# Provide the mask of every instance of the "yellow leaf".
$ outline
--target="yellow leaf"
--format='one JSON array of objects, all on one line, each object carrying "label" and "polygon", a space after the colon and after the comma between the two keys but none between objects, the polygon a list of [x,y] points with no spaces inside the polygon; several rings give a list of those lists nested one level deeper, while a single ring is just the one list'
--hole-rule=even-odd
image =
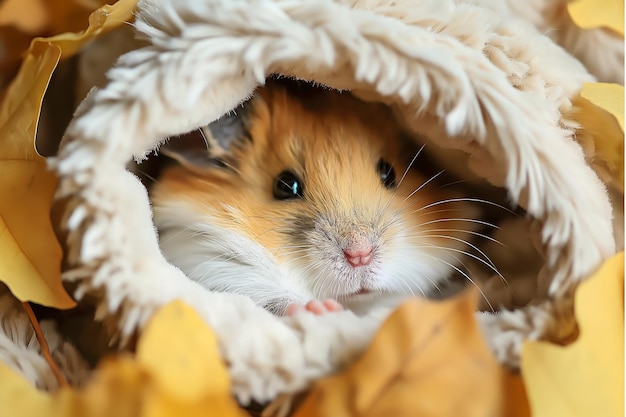
[{"label": "yellow leaf", "polygon": [[45,0],[45,4],[47,11],[48,18],[50,22],[50,29],[49,33],[54,33],[73,32],[82,30],[87,24],[90,13],[108,3],[112,3],[112,0]]},{"label": "yellow leaf", "polygon": [[210,330],[192,309],[179,302],[175,302],[162,308],[151,321],[139,341],[139,350],[136,358],[121,356],[103,361],[83,389],[62,388],[51,394],[38,391],[28,383],[17,373],[0,363],[0,400],[2,415],[13,416],[88,417],[162,417],[195,416],[246,417],[230,394],[230,387],[225,368],[218,354],[216,339]]},{"label": "yellow leaf", "polygon": [[0,362],[0,403],[3,409],[3,415],[12,416],[33,416],[37,415],[35,410],[51,410],[52,401],[50,396],[42,392],[38,391],[20,375],[6,365]]},{"label": "yellow leaf", "polygon": [[43,1],[45,0],[6,0],[0,3],[0,25],[13,26],[23,32],[34,34],[38,34],[45,30],[48,25],[49,21]]},{"label": "yellow leaf", "polygon": [[462,416],[467,417],[496,415],[500,407],[500,369],[483,340],[475,319],[476,298],[474,293],[468,292],[451,300],[436,302],[415,299],[404,304],[386,321],[368,349],[362,357],[344,372],[318,382],[297,412],[296,417],[323,416]]},{"label": "yellow leaf", "polygon": [[175,301],[161,309],[153,318],[144,331],[137,348],[137,361],[152,377],[153,382],[157,387],[150,395],[145,405],[145,415],[152,417],[196,416],[201,417],[208,415],[223,416],[246,416],[230,395],[230,382],[227,371],[219,354],[217,339],[204,322],[192,308],[179,301]]},{"label": "yellow leaf", "polygon": [[68,33],[48,38],[38,38],[33,41],[18,73],[6,92],[0,108],[0,227],[0,280],[8,285],[15,296],[24,301],[30,301],[57,308],[70,308],[75,302],[67,295],[60,281],[61,250],[49,220],[50,205],[56,182],[54,175],[47,171],[45,160],[36,153],[34,142],[43,97],[51,77],[60,59],[76,53],[83,44],[104,31],[120,25],[131,17],[136,0],[122,0],[112,6],[105,6],[91,14],[89,28],[81,33]]},{"label": "yellow leaf", "polygon": [[89,25],[87,29],[81,32],[70,32],[46,38],[37,38],[33,41],[33,45],[40,43],[61,48],[61,59],[67,58],[77,53],[83,44],[99,35],[119,26],[125,22],[130,21],[133,17],[132,13],[136,5],[137,0],[118,0],[115,4],[103,6],[89,15]]},{"label": "yellow leaf", "polygon": [[[208,329],[199,332],[198,329],[205,329],[206,325],[193,309],[181,302],[174,302],[158,312],[145,329],[137,349],[138,362],[152,373],[164,392],[173,397],[190,402],[197,401],[209,392],[213,392],[221,396],[228,396],[230,380],[220,358],[216,337]],[[203,352],[198,354],[193,352]]]},{"label": "yellow leaf", "polygon": [[68,308],[75,304],[63,289],[60,279],[60,267],[61,251],[49,220],[49,211],[56,180],[47,170],[45,160],[36,154],[33,143],[42,99],[51,75],[58,62],[59,48],[46,48],[36,47],[25,59],[20,71],[9,88],[0,109],[0,196],[0,250],[3,255],[0,259],[0,280],[6,283],[19,299],[59,308]]},{"label": "yellow leaf", "polygon": [[[8,84],[17,72],[19,65],[22,60],[24,52],[28,49],[32,36],[22,32],[13,27],[0,26],[0,50],[2,50],[2,59],[0,59],[0,89]],[[0,92],[0,103],[2,99],[2,92]]]},{"label": "yellow leaf", "polygon": [[624,87],[618,84],[600,83],[586,83],[579,96],[574,100],[574,104],[579,110],[575,116],[585,130],[593,136],[596,153],[594,159],[596,164],[601,162],[614,180],[617,187],[623,191],[624,185]]},{"label": "yellow leaf", "polygon": [[522,361],[522,372],[527,390],[533,417],[586,417],[591,416],[614,417],[624,417],[624,409],[624,254],[620,253],[607,261],[589,280],[581,284],[575,296],[575,311],[580,331],[578,339],[572,344],[568,346],[553,345],[545,342],[528,342],[523,346]]},{"label": "yellow leaf", "polygon": [[622,85],[609,83],[585,83],[580,95],[602,109],[608,112],[618,121],[620,129],[624,131],[624,86]]},{"label": "yellow leaf", "polygon": [[521,375],[516,374],[509,370],[503,371],[502,390],[504,396],[502,413],[501,411],[500,415],[508,417],[531,417],[530,407],[529,407],[527,395]]},{"label": "yellow leaf", "polygon": [[600,2],[596,0],[575,0],[568,3],[568,11],[573,21],[580,27],[586,29],[600,27],[605,27],[613,30],[623,36],[624,34],[624,0],[603,0]]}]

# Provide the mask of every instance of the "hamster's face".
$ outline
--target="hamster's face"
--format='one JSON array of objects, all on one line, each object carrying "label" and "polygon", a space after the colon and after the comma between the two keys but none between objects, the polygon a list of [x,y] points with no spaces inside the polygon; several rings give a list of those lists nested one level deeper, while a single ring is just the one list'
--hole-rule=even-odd
[{"label": "hamster's face", "polygon": [[[348,94],[326,91],[307,102],[274,85],[259,89],[246,111],[244,131],[223,158],[224,163],[191,170],[183,166],[168,168],[152,192],[156,226],[160,229],[165,255],[189,275],[211,287],[211,274],[218,275],[223,268],[211,271],[209,262],[199,267],[203,249],[206,261],[232,259],[232,268],[246,274],[244,266],[269,271],[266,278],[284,286],[288,292],[312,299],[332,298],[344,303],[370,293],[423,294],[430,291],[455,268],[472,223],[463,220],[466,206],[458,201],[445,202],[458,196],[444,193],[429,177],[420,175],[418,149],[407,139],[386,107],[360,102]],[[215,289],[237,291],[236,273],[224,278],[214,277]],[[188,233],[192,243],[182,243],[178,237]],[[267,259],[258,256],[257,244],[262,247]],[[233,247],[233,238],[241,248]]]}]

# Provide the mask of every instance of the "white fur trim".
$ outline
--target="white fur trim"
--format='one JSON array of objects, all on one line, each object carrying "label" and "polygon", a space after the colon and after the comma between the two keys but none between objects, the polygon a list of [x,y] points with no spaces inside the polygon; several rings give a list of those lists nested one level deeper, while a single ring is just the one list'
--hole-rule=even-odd
[{"label": "white fur trim", "polygon": [[486,333],[500,361],[510,365],[517,364],[522,339],[559,338],[573,323],[570,300],[573,287],[614,252],[610,206],[604,187],[584,159],[580,146],[573,140],[574,126],[566,117],[572,97],[590,77],[578,62],[525,22],[478,5],[448,0],[412,1],[285,0],[251,1],[140,0],[135,27],[153,45],[125,54],[108,74],[110,81],[104,89],[91,91],[69,126],[59,154],[52,164],[60,178],[57,197],[70,199],[67,217],[70,271],[63,278],[80,283],[76,295],[98,294],[100,317],[118,317],[117,327],[124,338],[143,325],[155,308],[172,299],[182,298],[197,309],[218,335],[223,356],[228,360],[236,394],[243,400],[274,398],[278,393],[297,391],[346,362],[365,346],[384,314],[356,317],[347,312],[332,318],[303,316],[288,320],[273,317],[242,296],[208,293],[164,260],[158,247],[146,194],[139,181],[122,168],[133,155],[141,158],[167,136],[183,133],[211,122],[246,98],[267,75],[277,72],[352,90],[363,98],[383,101],[393,107],[409,128],[425,131],[445,145],[470,151],[476,173],[509,189],[510,198],[524,206],[542,225],[541,238],[546,261],[542,272],[544,297],[530,307],[483,318]]}]

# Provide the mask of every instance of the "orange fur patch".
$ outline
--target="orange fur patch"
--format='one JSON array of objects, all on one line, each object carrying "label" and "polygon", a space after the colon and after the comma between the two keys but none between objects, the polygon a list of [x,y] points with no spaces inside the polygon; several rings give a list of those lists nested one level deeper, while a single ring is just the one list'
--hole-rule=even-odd
[{"label": "orange fur patch", "polygon": [[[176,199],[188,202],[199,213],[208,215],[214,223],[239,232],[267,248],[280,260],[279,249],[286,244],[280,220],[290,214],[310,214],[331,211],[340,219],[353,219],[352,231],[364,220],[375,222],[389,201],[389,208],[381,215],[390,216],[395,212],[404,210],[403,220],[387,233],[398,233],[408,230],[427,235],[442,234],[428,232],[444,227],[448,229],[471,230],[473,225],[463,222],[455,222],[424,224],[445,217],[455,217],[449,202],[420,212],[421,207],[452,196],[436,190],[431,183],[405,202],[406,197],[428,180],[419,174],[420,159],[415,160],[417,169],[411,169],[397,189],[386,190],[375,167],[382,157],[394,166],[399,181],[417,149],[401,139],[404,135],[388,108],[382,105],[363,102],[346,93],[327,91],[320,93],[310,102],[303,102],[282,88],[269,86],[258,89],[249,118],[249,133],[253,142],[241,141],[233,151],[231,163],[237,171],[208,167],[201,173],[192,173],[180,166],[167,169],[153,193],[153,200]],[[305,198],[278,202],[273,197],[273,185],[278,174],[286,170],[292,171],[303,180]],[[430,244],[461,248],[461,244],[449,239],[429,237]],[[465,234],[460,231],[443,233],[461,239]],[[338,225],[337,233],[342,233],[342,226]]]}]

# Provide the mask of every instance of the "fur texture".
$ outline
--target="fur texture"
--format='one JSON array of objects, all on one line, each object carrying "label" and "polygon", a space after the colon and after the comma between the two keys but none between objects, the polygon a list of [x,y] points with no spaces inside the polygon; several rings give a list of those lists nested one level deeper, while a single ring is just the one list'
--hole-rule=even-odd
[{"label": "fur texture", "polygon": [[[247,126],[233,132],[233,123],[217,124],[232,135],[245,136],[231,144],[232,150],[223,154],[222,164],[210,164],[210,156],[205,149],[205,164],[199,155],[194,155],[180,166],[168,169],[152,188],[155,223],[160,232],[160,245],[168,261],[181,268],[186,275],[209,289],[248,295],[259,305],[276,314],[283,314],[289,304],[332,298],[349,307],[395,294],[424,295],[439,291],[443,281],[461,267],[461,259],[471,246],[466,243],[480,221],[475,219],[478,210],[466,201],[453,186],[437,181],[440,172],[428,177],[419,172],[425,157],[418,146],[399,127],[389,109],[383,106],[363,103],[344,93],[308,89],[304,99],[281,83],[273,81],[256,92],[254,99],[239,111]],[[298,194],[281,200],[273,197],[273,189],[284,184],[281,176],[297,178]],[[372,249],[366,265],[352,266],[346,253],[357,253],[362,248]],[[380,175],[391,181],[386,186]]]},{"label": "fur texture", "polygon": [[365,0],[241,1],[141,0],[136,15],[135,28],[151,45],[126,54],[108,74],[109,84],[87,96],[67,130],[59,155],[52,164],[60,178],[56,197],[69,200],[65,220],[70,250],[66,257],[70,267],[63,279],[77,283],[76,297],[91,295],[97,300],[99,318],[112,318],[122,337],[127,337],[144,324],[156,307],[180,297],[196,308],[218,335],[223,356],[229,364],[235,393],[242,399],[267,400],[282,392],[295,392],[347,362],[365,346],[384,314],[380,313],[358,318],[346,312],[331,317],[276,318],[243,297],[208,292],[162,258],[145,189],[123,166],[134,155],[140,159],[167,137],[190,131],[214,121],[242,101],[273,72],[317,81],[338,89],[349,89],[362,99],[386,103],[409,130],[426,133],[442,146],[468,151],[473,173],[507,189],[510,199],[524,207],[535,222],[531,235],[545,259],[537,279],[540,291],[528,307],[481,317],[488,339],[502,364],[517,365],[523,339],[562,339],[575,328],[570,300],[574,287],[614,252],[610,204],[603,184],[587,164],[581,147],[573,138],[578,126],[568,118],[572,99],[584,82],[592,79],[580,63],[528,23],[476,3],[446,0],[417,1]]}]

